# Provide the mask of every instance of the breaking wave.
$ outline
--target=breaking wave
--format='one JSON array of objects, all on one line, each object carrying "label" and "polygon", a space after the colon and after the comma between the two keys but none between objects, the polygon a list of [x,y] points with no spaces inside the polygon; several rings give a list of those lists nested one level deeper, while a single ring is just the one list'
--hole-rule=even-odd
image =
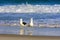
[{"label": "breaking wave", "polygon": [[37,5],[25,4],[22,4],[18,5],[6,5],[0,6],[0,13],[60,13],[60,5]]}]

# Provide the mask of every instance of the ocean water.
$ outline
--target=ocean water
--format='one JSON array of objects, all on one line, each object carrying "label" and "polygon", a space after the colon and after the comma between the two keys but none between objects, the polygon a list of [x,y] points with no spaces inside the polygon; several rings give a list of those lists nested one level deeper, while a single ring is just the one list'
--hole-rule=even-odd
[{"label": "ocean water", "polygon": [[46,5],[50,4],[48,5],[60,4],[60,0],[1,0],[0,3],[0,5],[4,4],[2,5],[8,4],[6,5],[13,4],[13,5],[16,4],[14,5],[18,4],[22,4],[22,3],[26,4],[26,2],[29,4],[34,4],[32,5],[38,4],[42,4]]},{"label": "ocean water", "polygon": [[[60,13],[54,14],[50,13],[52,14],[46,14],[48,13],[43,14],[35,13],[27,13],[29,14],[25,13],[27,14],[23,13],[0,13],[0,24],[2,24],[6,23],[4,24],[8,23],[12,24],[10,23],[14,24],[13,23],[19,24],[19,21],[21,17],[25,22],[29,22],[30,18],[33,17],[34,21],[34,23],[40,23],[42,21],[46,23],[52,23],[50,19],[55,19],[53,21],[57,20],[60,24]],[[60,36],[60,28],[43,28],[36,26],[38,27],[28,27],[14,26],[0,26],[0,34],[13,34],[20,35],[20,33],[21,27],[24,31],[24,34],[22,35],[29,35],[30,32],[32,32],[32,36]]]},{"label": "ocean water", "polygon": [[[60,0],[0,0],[0,34],[11,34],[20,35],[20,31],[21,29],[24,30],[24,34],[22,35],[28,35],[32,34],[32,36],[60,36],[60,27],[54,28],[44,28],[46,27],[42,28],[38,26],[34,27],[23,27],[19,26],[20,17],[21,18],[22,18],[24,22],[29,23],[31,17],[32,19],[33,17],[34,23],[34,24],[38,24],[37,25],[42,22],[43,23],[53,24],[57,22],[59,25],[60,23]],[[3,25],[2,27],[2,24],[12,24],[10,25],[6,25],[8,26]],[[13,24],[18,24],[15,26],[11,25]],[[46,10],[45,11],[45,9],[46,9]]]}]

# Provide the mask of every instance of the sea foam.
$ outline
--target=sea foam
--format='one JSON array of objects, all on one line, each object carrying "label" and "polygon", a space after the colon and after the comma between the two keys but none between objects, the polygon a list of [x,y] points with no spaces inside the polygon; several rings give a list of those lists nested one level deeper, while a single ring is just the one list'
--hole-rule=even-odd
[{"label": "sea foam", "polygon": [[60,13],[60,5],[37,5],[25,4],[22,4],[18,5],[6,5],[0,6],[0,13]]}]

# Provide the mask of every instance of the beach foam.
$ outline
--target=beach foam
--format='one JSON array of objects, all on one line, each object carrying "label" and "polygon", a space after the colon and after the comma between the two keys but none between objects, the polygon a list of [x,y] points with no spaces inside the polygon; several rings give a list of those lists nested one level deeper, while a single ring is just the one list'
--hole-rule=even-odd
[{"label": "beach foam", "polygon": [[60,13],[60,5],[37,5],[25,4],[22,4],[18,5],[6,5],[0,6],[0,13]]}]

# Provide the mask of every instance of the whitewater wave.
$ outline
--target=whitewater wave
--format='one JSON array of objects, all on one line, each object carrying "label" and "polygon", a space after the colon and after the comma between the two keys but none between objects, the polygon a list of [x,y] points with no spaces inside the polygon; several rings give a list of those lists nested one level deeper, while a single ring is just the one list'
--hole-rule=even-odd
[{"label": "whitewater wave", "polygon": [[36,5],[26,4],[23,4],[19,5],[6,5],[0,6],[0,13],[60,13],[60,5]]}]

